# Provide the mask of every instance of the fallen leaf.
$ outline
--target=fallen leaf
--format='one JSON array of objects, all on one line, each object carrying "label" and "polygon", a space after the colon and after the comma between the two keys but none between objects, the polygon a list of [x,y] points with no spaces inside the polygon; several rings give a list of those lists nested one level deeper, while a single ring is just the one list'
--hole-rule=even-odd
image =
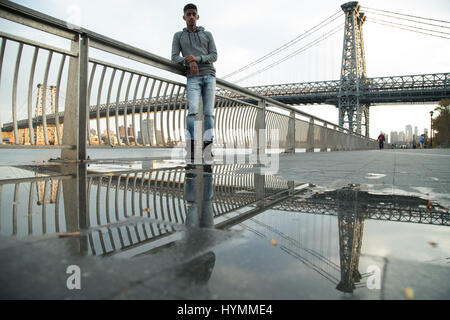
[{"label": "fallen leaf", "polygon": [[407,299],[413,299],[414,297],[414,290],[410,287],[406,287],[404,290],[404,294]]},{"label": "fallen leaf", "polygon": [[106,173],[103,175],[108,176],[114,176],[114,174],[112,173]]},{"label": "fallen leaf", "polygon": [[80,232],[70,232],[68,233],[58,233],[58,236],[61,237],[68,237],[80,235]]},{"label": "fallen leaf", "polygon": [[149,208],[145,208],[146,213],[147,212],[150,212],[150,209]]},{"label": "fallen leaf", "polygon": [[428,244],[434,248],[437,247],[437,243],[433,242],[428,242]]},{"label": "fallen leaf", "polygon": [[300,201],[306,201],[305,198],[301,198]]},{"label": "fallen leaf", "polygon": [[385,181],[382,181],[382,184],[385,184]]},{"label": "fallen leaf", "polygon": [[271,240],[272,245],[277,245],[277,241],[273,238]]}]

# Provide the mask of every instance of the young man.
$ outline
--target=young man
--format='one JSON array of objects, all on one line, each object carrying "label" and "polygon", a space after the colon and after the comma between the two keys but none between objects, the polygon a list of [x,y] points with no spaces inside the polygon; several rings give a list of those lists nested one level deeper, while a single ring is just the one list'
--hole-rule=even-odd
[{"label": "young man", "polygon": [[201,96],[203,103],[204,126],[203,135],[203,154],[206,159],[212,159],[212,155],[211,151],[213,139],[214,121],[214,105],[216,81],[214,63],[217,59],[217,52],[214,40],[212,34],[196,24],[199,19],[197,8],[194,4],[187,4],[183,10],[183,19],[186,23],[186,28],[174,34],[172,45],[172,61],[186,66],[187,83],[186,87],[188,104],[188,113],[186,121],[186,125],[188,133],[187,139],[186,137],[188,158],[192,161],[194,160],[194,126],[198,116],[200,99]]}]

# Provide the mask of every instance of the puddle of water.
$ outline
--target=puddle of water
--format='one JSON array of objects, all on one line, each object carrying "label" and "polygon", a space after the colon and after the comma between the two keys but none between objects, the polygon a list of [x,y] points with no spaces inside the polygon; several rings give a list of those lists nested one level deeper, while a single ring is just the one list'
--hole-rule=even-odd
[{"label": "puddle of water", "polygon": [[[239,298],[341,299],[343,292],[352,293],[354,299],[380,299],[380,291],[370,291],[366,284],[368,267],[375,265],[384,271],[386,260],[392,257],[412,262],[447,266],[450,255],[450,221],[448,209],[434,202],[407,195],[379,194],[365,192],[356,184],[337,190],[321,190],[314,192],[307,184],[284,180],[272,175],[261,175],[256,172],[257,167],[246,164],[179,167],[177,162],[156,165],[150,169],[142,170],[142,163],[131,162],[131,168],[125,164],[90,165],[86,172],[78,167],[72,172],[66,168],[54,176],[42,176],[46,169],[40,168],[40,172],[28,170],[27,179],[11,181],[0,181],[0,234],[18,239],[47,241],[56,246],[70,238],[78,241],[78,245],[67,247],[67,256],[115,257],[138,264],[150,256],[156,265],[166,257],[171,261],[179,261],[179,267],[189,265],[189,274],[199,275],[207,269],[206,282],[220,299],[239,292]],[[442,285],[448,285],[448,279],[442,279]],[[55,175],[53,166],[48,172]],[[177,295],[182,296],[187,292],[180,291]]]}]

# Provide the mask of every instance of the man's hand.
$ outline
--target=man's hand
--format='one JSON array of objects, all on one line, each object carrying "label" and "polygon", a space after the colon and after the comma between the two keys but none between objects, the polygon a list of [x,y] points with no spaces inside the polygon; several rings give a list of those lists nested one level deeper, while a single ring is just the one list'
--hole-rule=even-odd
[{"label": "man's hand", "polygon": [[190,74],[193,76],[199,75],[199,71],[197,62],[193,61],[190,63],[189,64],[190,70]]},{"label": "man's hand", "polygon": [[193,62],[199,63],[198,62],[196,57],[192,55],[189,55],[185,57],[185,59],[186,63],[191,64]]}]

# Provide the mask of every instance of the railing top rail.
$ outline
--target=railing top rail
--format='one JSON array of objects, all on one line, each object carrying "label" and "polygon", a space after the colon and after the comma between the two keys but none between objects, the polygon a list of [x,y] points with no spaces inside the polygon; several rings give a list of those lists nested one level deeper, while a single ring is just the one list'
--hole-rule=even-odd
[{"label": "railing top rail", "polygon": [[[33,28],[73,40],[79,37],[87,37],[89,40],[89,45],[95,48],[131,59],[133,59],[178,75],[185,75],[185,71],[183,67],[174,63],[170,60],[105,36],[75,25],[70,25],[64,21],[26,7],[9,1],[0,0],[0,17],[29,26]],[[264,101],[271,106],[275,106],[318,121],[331,126],[339,128],[348,133],[363,137],[363,136],[356,133],[352,133],[347,129],[339,126],[335,124],[302,111],[271,98],[262,96],[252,91],[221,79],[217,78],[216,82],[218,87],[234,92],[259,101]]]}]

